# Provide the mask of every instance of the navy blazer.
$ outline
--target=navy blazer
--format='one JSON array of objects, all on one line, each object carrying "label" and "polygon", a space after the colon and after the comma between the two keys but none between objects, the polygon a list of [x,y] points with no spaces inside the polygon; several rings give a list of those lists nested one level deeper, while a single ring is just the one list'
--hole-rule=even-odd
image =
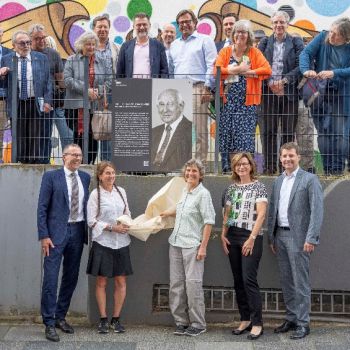
[{"label": "navy blazer", "polygon": [[215,43],[218,54],[223,47],[224,47],[226,40],[225,40]]},{"label": "navy blazer", "polygon": [[[39,52],[31,51],[30,53],[32,61],[32,70],[34,91],[34,95],[36,99],[36,104],[37,110],[39,115],[42,114],[39,107],[38,98],[44,98],[44,103],[48,103],[52,105],[53,86],[50,77],[50,71],[49,62],[47,56]],[[9,67],[10,69],[7,76],[4,80],[4,87],[7,88],[7,95],[9,103],[7,105],[8,118],[12,118],[12,103],[10,102],[12,98],[12,91],[13,69],[13,58],[16,53],[12,52],[2,57],[1,62],[1,67]]]},{"label": "navy blazer", "polygon": [[[287,89],[286,94],[289,99],[297,99],[298,97],[297,89],[298,81],[301,76],[299,65],[299,56],[301,52],[304,48],[304,44],[302,39],[298,37],[293,37],[287,32],[285,42],[285,47],[283,57],[283,65],[282,78],[287,78],[289,83],[284,87]],[[274,42],[274,35],[270,35],[272,36],[262,38],[258,46],[259,50],[263,53],[265,57],[272,67],[273,60]],[[265,83],[266,84],[268,80],[266,80]]]},{"label": "navy blazer", "polygon": [[[50,238],[54,245],[62,243],[67,235],[67,228],[70,212],[68,192],[64,169],[62,168],[57,170],[45,172],[43,176],[39,195],[37,213],[37,218],[38,236],[39,240],[46,238]],[[83,199],[85,221],[86,221],[87,215],[86,208],[89,195],[90,175],[85,172],[78,170],[79,175],[84,189],[84,201]],[[87,230],[85,230],[84,242],[87,243]]]},{"label": "navy blazer", "polygon": [[[2,54],[1,57],[2,57],[13,52],[12,50],[5,47],[1,45],[2,50]],[[0,89],[5,89],[5,82],[6,78],[4,79],[0,79]],[[0,91],[0,96],[2,97],[6,97],[7,95],[7,91]]]},{"label": "navy blazer", "polygon": [[[168,65],[164,45],[157,40],[153,38],[149,38],[149,52],[151,75],[152,78],[161,77],[168,77]],[[120,49],[118,61],[117,66],[117,78],[132,78],[133,74],[133,67],[134,51],[136,42],[136,38],[123,43]]]}]

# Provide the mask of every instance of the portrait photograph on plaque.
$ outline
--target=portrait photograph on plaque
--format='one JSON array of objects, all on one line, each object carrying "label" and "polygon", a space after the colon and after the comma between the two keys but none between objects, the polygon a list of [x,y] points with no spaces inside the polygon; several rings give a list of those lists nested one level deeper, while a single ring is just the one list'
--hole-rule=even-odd
[{"label": "portrait photograph on plaque", "polygon": [[186,161],[192,158],[192,83],[184,79],[115,79],[112,85],[112,101],[111,105],[112,115],[112,161],[120,171],[135,172],[158,172],[162,173],[179,172]]}]

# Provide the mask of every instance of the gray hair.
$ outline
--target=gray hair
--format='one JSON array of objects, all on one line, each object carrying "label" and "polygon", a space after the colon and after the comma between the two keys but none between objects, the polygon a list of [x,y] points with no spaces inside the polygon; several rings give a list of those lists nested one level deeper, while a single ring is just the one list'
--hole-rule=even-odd
[{"label": "gray hair", "polygon": [[76,53],[82,53],[85,43],[90,40],[94,40],[97,46],[99,41],[97,35],[93,32],[85,32],[77,39],[75,43],[75,47]]},{"label": "gray hair", "polygon": [[157,99],[159,102],[160,97],[163,95],[168,94],[173,95],[176,99],[179,105],[180,104],[184,104],[184,101],[181,94],[180,93],[177,89],[165,89],[159,94]]},{"label": "gray hair", "polygon": [[28,33],[31,37],[33,34],[33,33],[38,32],[43,32],[45,31],[45,27],[41,24],[34,24],[29,27]]},{"label": "gray hair", "polygon": [[236,31],[243,30],[248,32],[248,37],[247,44],[248,48],[252,46],[253,46],[254,40],[254,34],[252,29],[251,22],[248,20],[239,20],[234,24],[231,36],[232,43],[233,41],[234,43],[233,38],[234,34]]},{"label": "gray hair", "polygon": [[79,148],[81,151],[81,147],[77,144],[72,143],[67,145],[66,145],[63,150],[62,153],[63,155],[67,153],[70,148]]},{"label": "gray hair", "polygon": [[[348,17],[342,17],[344,18],[340,18],[334,21],[331,26],[333,26],[337,27],[338,30],[340,35],[342,36],[346,43],[350,43],[350,18]],[[327,34],[326,42],[330,42],[328,40],[328,36]]]},{"label": "gray hair", "polygon": [[55,41],[53,37],[51,36],[47,36],[45,39],[46,48],[47,47],[51,48],[53,49],[57,51],[58,51],[56,42]]},{"label": "gray hair", "polygon": [[273,18],[278,17],[284,17],[287,23],[289,24],[290,20],[290,16],[289,15],[286,11],[278,10],[279,11],[275,11],[271,16],[271,20],[272,22]]},{"label": "gray hair", "polygon": [[199,171],[200,178],[199,182],[202,182],[205,174],[205,167],[202,162],[198,159],[196,159],[192,158],[185,163],[183,168],[182,171],[183,177],[185,177],[185,172],[187,167],[197,167]]},{"label": "gray hair", "polygon": [[30,37],[27,31],[21,30],[19,30],[15,32],[12,36],[12,44],[15,44],[16,42],[17,36],[23,34],[28,35],[26,36]]}]

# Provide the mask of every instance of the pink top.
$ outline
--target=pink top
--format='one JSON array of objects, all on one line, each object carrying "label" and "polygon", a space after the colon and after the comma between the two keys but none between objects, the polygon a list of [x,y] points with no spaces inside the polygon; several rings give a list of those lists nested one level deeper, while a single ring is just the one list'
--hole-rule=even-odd
[{"label": "pink top", "polygon": [[133,78],[149,78],[151,77],[149,48],[149,42],[148,40],[146,44],[140,44],[136,42],[135,45],[133,61]]}]

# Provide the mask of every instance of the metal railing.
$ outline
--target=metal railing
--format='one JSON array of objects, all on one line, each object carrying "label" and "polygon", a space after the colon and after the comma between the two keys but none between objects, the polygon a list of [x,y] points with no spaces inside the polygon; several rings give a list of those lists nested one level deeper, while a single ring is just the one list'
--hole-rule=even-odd
[{"label": "metal railing", "polygon": [[[349,151],[349,140],[350,118],[345,116],[343,110],[344,101],[350,96],[342,95],[330,84],[323,94],[321,103],[316,99],[310,107],[306,106],[295,88],[286,88],[284,96],[273,94],[266,81],[262,83],[261,103],[253,112],[246,108],[235,110],[233,98],[239,98],[245,96],[233,96],[227,87],[224,99],[220,94],[220,68],[216,76],[211,79],[213,93],[193,88],[193,100],[198,101],[206,94],[210,95],[211,101],[205,111],[200,110],[201,106],[197,103],[193,103],[192,119],[194,123],[192,135],[192,156],[201,158],[199,140],[208,146],[203,153],[207,167],[207,172],[216,174],[225,171],[225,157],[229,163],[230,156],[239,151],[251,151],[254,155],[259,173],[276,174],[280,172],[278,149],[281,144],[288,141],[295,141],[300,145],[302,159],[301,164],[307,171],[329,175],[339,175],[344,173],[346,165],[350,170]],[[90,103],[88,88],[91,84],[89,73],[88,59],[84,60],[84,88],[78,97],[73,98],[75,102],[80,101],[81,108],[64,108],[57,97],[53,99],[54,108],[50,113],[34,114],[29,110],[37,107],[35,100],[32,105],[18,101],[18,88],[22,83],[18,79],[17,56],[13,65],[12,80],[7,82],[8,89],[12,88],[12,100],[0,95],[0,142],[2,141],[2,161],[17,163],[61,163],[62,147],[72,142],[80,144],[83,151],[83,163],[96,163],[102,160],[110,160],[112,152],[112,142],[107,140],[103,141],[95,141],[92,135],[90,122],[95,109],[103,109],[101,103]],[[5,106],[11,106],[11,128],[6,117]],[[107,101],[112,102],[111,89],[107,89]],[[196,132],[198,120],[205,124]],[[103,76],[103,81],[112,80],[112,75]],[[194,77],[196,81],[205,81],[206,77]],[[256,118],[249,127],[250,118]],[[179,167],[170,172],[181,171]],[[185,76],[174,76],[175,80]],[[158,171],[165,174],[170,171]]]}]

